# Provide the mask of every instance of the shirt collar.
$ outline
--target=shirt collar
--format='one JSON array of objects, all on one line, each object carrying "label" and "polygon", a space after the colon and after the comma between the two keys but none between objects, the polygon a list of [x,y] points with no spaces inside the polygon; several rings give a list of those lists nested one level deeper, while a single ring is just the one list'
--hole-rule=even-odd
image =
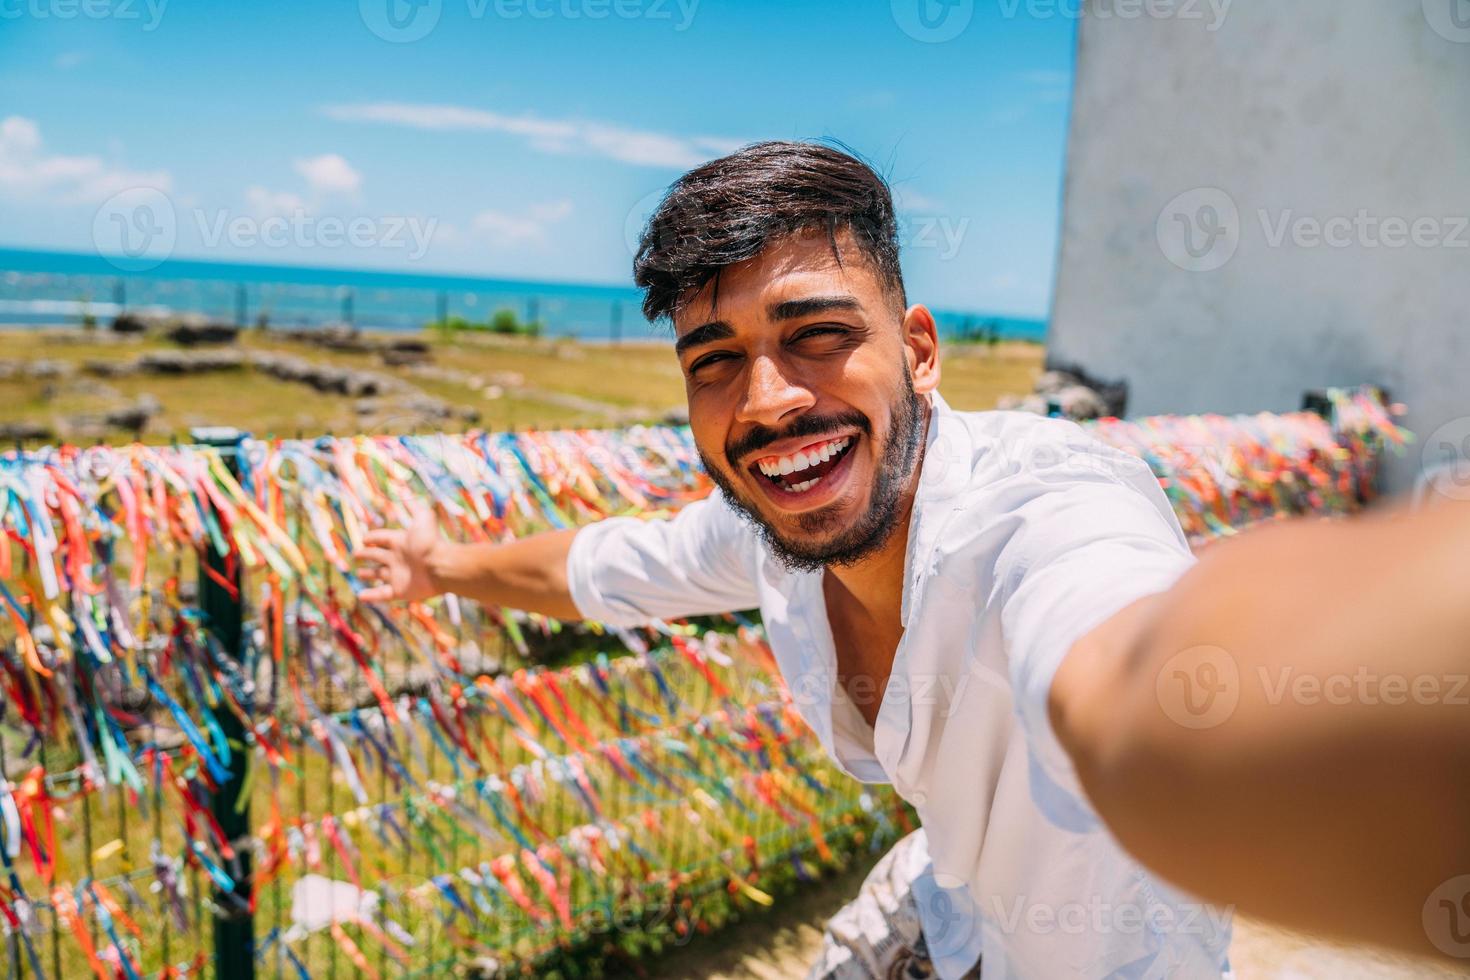
[{"label": "shirt collar", "polygon": [[927,575],[938,536],[953,508],[953,499],[968,486],[973,466],[972,443],[969,429],[961,415],[950,408],[941,395],[936,390],[929,395],[930,408],[924,456],[911,512],[901,611],[902,623],[906,629]]}]

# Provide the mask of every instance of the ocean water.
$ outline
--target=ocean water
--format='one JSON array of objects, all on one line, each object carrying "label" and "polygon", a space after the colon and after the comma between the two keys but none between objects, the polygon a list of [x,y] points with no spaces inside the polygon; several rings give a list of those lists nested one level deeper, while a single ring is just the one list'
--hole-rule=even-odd
[{"label": "ocean water", "polygon": [[[416,330],[446,314],[483,322],[499,309],[511,309],[523,318],[541,321],[545,334],[592,340],[622,339],[635,340],[667,339],[668,328],[647,323],[640,312],[641,293],[632,287],[236,263],[170,260],[146,271],[124,271],[97,254],[31,251],[0,248],[0,324],[36,325],[77,324],[89,314],[104,326],[122,309],[148,314],[190,313],[243,325],[254,324],[263,313],[275,327],[317,327],[346,321],[367,329]],[[951,336],[984,325],[1006,339],[1044,340],[1045,321],[992,315],[977,311],[934,310],[942,334]]]}]

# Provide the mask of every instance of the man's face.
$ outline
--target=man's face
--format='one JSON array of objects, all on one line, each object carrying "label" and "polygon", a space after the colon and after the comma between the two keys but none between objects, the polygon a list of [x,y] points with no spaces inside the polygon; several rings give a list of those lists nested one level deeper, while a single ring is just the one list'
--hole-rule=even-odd
[{"label": "man's face", "polygon": [[937,343],[932,316],[921,306],[902,313],[845,231],[837,236],[840,264],[825,233],[787,236],[747,262],[727,268],[675,315],[676,347],[685,376],[692,432],[705,466],[732,503],[760,529],[775,553],[793,568],[808,569],[855,563],[877,551],[895,528],[911,488],[926,418],[923,395],[937,387],[939,377]]}]

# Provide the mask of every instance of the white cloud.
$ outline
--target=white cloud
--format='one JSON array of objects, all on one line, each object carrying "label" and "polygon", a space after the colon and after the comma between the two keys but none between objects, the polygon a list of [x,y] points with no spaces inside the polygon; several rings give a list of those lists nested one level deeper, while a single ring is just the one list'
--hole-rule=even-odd
[{"label": "white cloud", "polygon": [[572,214],[573,204],[568,198],[557,201],[532,205],[519,215],[491,209],[478,212],[472,220],[471,227],[474,232],[497,246],[507,246],[531,244],[544,244],[547,239],[547,226],[563,220]]},{"label": "white cloud", "polygon": [[288,216],[306,211],[306,201],[298,195],[288,192],[274,192],[257,185],[251,185],[245,192],[247,207],[251,213],[259,217],[278,215]]},{"label": "white cloud", "polygon": [[313,157],[297,159],[293,163],[294,168],[307,182],[313,191],[322,194],[354,195],[361,189],[362,177],[341,155],[331,153]]},{"label": "white cloud", "polygon": [[172,175],[166,171],[135,171],[114,167],[96,155],[78,156],[51,155],[45,151],[39,127],[35,121],[21,116],[9,116],[0,121],[0,194],[32,200],[52,200],[64,203],[97,203],[123,190],[138,187],[152,187],[167,193],[172,187]]},{"label": "white cloud", "polygon": [[53,62],[54,68],[64,71],[73,69],[90,60],[90,53],[82,51],[67,51],[57,55]]},{"label": "white cloud", "polygon": [[339,121],[380,123],[426,130],[499,132],[524,139],[536,151],[557,154],[586,153],[637,165],[685,169],[738,148],[742,141],[720,136],[684,136],[634,129],[599,121],[545,119],[526,114],[512,116],[472,107],[437,104],[380,102],[326,106],[320,111],[329,118]]},{"label": "white cloud", "polygon": [[484,110],[448,105],[385,102],[323,107],[322,113],[333,120],[383,123],[422,129],[447,131],[468,130],[499,131],[527,137],[550,139],[572,139],[576,133],[576,127],[571,124],[537,119],[530,115],[508,116]]}]

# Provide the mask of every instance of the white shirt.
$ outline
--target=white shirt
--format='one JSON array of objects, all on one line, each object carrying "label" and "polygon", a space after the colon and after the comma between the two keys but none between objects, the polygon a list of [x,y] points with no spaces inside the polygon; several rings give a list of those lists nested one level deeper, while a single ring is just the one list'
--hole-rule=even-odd
[{"label": "white shirt", "polygon": [[933,873],[914,884],[927,940],[941,978],[958,977],[981,956],[985,979],[1218,977],[1226,968],[1229,916],[1164,886],[1124,853],[1094,814],[1048,721],[1047,698],[1056,668],[1075,642],[1129,603],[1168,588],[1194,560],[1165,495],[1143,461],[1098,442],[1073,423],[1010,412],[956,413],[935,393],[908,538],[901,612],[904,630],[874,727],[869,727],[836,678],[836,656],[822,589],[822,572],[791,572],[781,565],[718,492],[667,520],[611,519],[586,527],[574,539],[567,567],[572,598],[584,616],[620,625],[759,607],[773,652],[800,711],[841,770],[864,782],[888,782],[917,809],[927,834]]}]

